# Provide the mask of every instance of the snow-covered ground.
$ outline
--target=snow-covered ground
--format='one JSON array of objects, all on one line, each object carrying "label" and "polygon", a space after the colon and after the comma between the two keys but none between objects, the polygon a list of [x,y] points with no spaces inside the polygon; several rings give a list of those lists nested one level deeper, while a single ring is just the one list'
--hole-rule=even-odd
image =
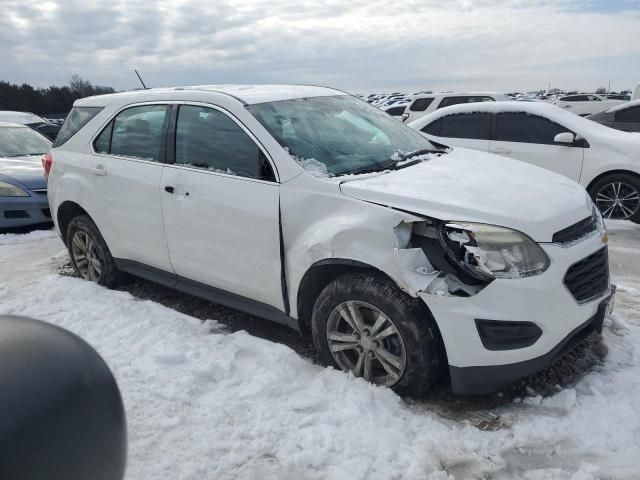
[{"label": "snow-covered ground", "polygon": [[475,479],[639,479],[640,475],[640,227],[622,222],[610,223],[612,273],[618,286],[617,311],[607,322],[604,335],[609,352],[605,361],[574,385],[546,398],[532,396],[498,408],[502,427],[494,431],[481,431],[468,421],[445,418],[422,405],[409,404],[387,389],[374,387],[343,373],[318,367],[285,346],[239,332],[230,333],[213,319],[204,323],[159,304],[56,273],[56,268],[66,262],[65,248],[53,232],[35,232],[23,235],[0,235],[0,312],[31,316],[65,327],[87,340],[101,353],[113,370],[121,388],[128,418],[129,448],[127,479],[171,480],[188,479]]}]

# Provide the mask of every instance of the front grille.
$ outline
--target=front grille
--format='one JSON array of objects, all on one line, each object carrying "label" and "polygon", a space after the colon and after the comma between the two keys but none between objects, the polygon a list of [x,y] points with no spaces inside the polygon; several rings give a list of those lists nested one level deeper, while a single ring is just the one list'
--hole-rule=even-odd
[{"label": "front grille", "polygon": [[51,218],[51,213],[49,208],[44,208],[46,209],[42,209],[42,212],[45,217],[50,218]]},{"label": "front grille", "polygon": [[29,214],[24,210],[5,210],[4,213],[4,217],[8,219],[10,219],[29,218]]},{"label": "front grille", "polygon": [[603,248],[572,265],[568,270],[564,278],[564,284],[579,303],[584,303],[599,297],[607,291],[609,287],[609,267],[607,246]]},{"label": "front grille", "polygon": [[577,242],[582,238],[597,230],[598,225],[597,215],[594,208],[592,215],[578,222],[555,233],[552,238],[552,242],[563,245],[571,244]]}]

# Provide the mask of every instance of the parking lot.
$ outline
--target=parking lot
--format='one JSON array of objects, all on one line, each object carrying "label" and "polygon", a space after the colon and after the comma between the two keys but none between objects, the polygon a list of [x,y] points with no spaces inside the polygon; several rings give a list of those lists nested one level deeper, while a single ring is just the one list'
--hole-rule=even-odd
[{"label": "parking lot", "polygon": [[250,316],[141,281],[126,286],[124,291],[112,291],[69,275],[67,252],[53,230],[0,236],[0,264],[4,281],[0,287],[0,312],[30,316],[63,326],[90,342],[113,368],[124,397],[129,433],[129,457],[127,478],[267,478],[432,478],[561,479],[638,478],[640,439],[640,301],[640,228],[630,223],[618,221],[608,223],[612,274],[618,290],[615,314],[607,320],[602,341],[593,337],[559,364],[498,394],[481,397],[454,397],[443,384],[422,399],[402,399],[386,388],[375,387],[346,374],[315,365],[311,345],[292,332]]}]

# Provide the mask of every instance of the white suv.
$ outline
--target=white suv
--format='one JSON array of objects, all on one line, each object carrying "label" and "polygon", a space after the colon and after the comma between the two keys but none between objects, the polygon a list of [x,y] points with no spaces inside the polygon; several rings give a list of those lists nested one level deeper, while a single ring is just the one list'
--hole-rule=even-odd
[{"label": "white suv", "polygon": [[77,100],[45,165],[52,215],[78,275],[108,287],[116,286],[126,272],[311,333],[321,361],[402,393],[420,394],[448,367],[454,392],[484,394],[546,366],[592,330],[601,330],[610,295],[606,237],[601,218],[584,189],[566,178],[529,165],[466,149],[439,150],[425,137],[363,101],[330,88],[295,86],[207,86],[139,91]]},{"label": "white suv", "polygon": [[443,93],[425,94],[417,95],[406,108],[401,121],[408,123],[437,110],[449,106],[469,103],[503,101],[510,100],[508,96],[504,94],[495,92],[451,92],[447,93]]}]

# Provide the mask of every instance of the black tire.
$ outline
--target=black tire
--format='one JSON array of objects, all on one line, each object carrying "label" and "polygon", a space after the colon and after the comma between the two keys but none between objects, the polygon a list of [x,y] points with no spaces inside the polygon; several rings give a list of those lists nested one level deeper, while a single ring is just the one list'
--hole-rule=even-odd
[{"label": "black tire", "polygon": [[[320,294],[314,306],[312,317],[312,333],[315,345],[322,363],[343,370],[335,359],[330,347],[328,337],[328,326],[334,312],[345,302],[355,301],[362,305],[370,304],[384,313],[397,329],[404,348],[406,361],[403,372],[395,383],[387,385],[400,395],[421,396],[438,378],[445,355],[441,339],[435,321],[426,306],[418,299],[413,298],[399,289],[397,285],[383,275],[372,271],[363,271],[341,275],[326,286]],[[354,355],[362,355],[355,350]],[[378,360],[377,353],[373,357]]]},{"label": "black tire", "polygon": [[[589,187],[589,194],[598,207],[605,218],[622,219],[626,219],[636,223],[640,223],[640,177],[631,174],[619,173],[614,173],[600,178]],[[603,198],[608,198],[615,194],[615,189],[614,185],[620,185],[618,192],[622,187],[623,191],[619,198],[625,197],[634,199],[637,197],[639,201],[627,204],[627,208],[630,208],[634,212],[626,218],[621,217],[622,207],[615,207],[613,211],[607,211],[609,205],[614,204]],[[635,191],[635,195],[631,192]]]},{"label": "black tire", "polygon": [[[66,234],[66,244],[68,248],[71,263],[77,275],[81,278],[95,282],[108,288],[112,289],[123,283],[127,278],[125,274],[117,269],[115,262],[104,240],[97,227],[88,215],[83,215],[73,218],[69,223]],[[79,263],[74,255],[73,246],[74,238],[79,232],[82,236],[86,235],[93,243],[93,250],[101,265],[101,272],[94,278],[89,278],[83,268],[79,268]]]}]

